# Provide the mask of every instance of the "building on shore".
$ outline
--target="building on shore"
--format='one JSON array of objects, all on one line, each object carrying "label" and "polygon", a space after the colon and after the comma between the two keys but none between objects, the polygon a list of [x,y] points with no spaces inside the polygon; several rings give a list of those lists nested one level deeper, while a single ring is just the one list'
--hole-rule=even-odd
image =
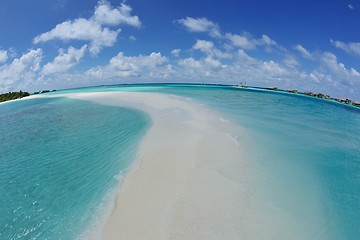
[{"label": "building on shore", "polygon": [[339,102],[347,104],[351,104],[353,102],[351,100],[346,98],[347,99],[343,98],[336,98],[335,100]]},{"label": "building on shore", "polygon": [[360,102],[352,102],[352,105],[358,107],[360,107]]}]

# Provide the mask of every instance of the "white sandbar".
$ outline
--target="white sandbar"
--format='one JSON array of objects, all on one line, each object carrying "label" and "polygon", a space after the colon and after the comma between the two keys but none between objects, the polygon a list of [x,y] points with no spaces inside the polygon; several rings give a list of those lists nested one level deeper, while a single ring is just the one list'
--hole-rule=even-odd
[{"label": "white sandbar", "polygon": [[125,177],[116,199],[115,207],[103,233],[104,239],[226,239],[237,239],[245,234],[244,228],[246,224],[243,215],[250,203],[247,199],[251,195],[246,183],[250,181],[248,174],[249,168],[241,146],[242,142],[235,137],[242,135],[241,129],[222,118],[201,104],[182,98],[164,94],[148,93],[109,92],[107,93],[89,93],[71,94],[72,98],[91,100],[108,105],[129,106],[145,111],[149,114],[152,120],[152,126],[141,143],[137,161]]},{"label": "white sandbar", "polygon": [[261,194],[258,183],[256,165],[247,157],[248,137],[244,130],[223,118],[203,105],[188,99],[165,94],[138,92],[98,92],[94,93],[76,93],[60,95],[77,99],[88,100],[107,105],[131,107],[148,113],[152,120],[152,125],[141,142],[136,161],[124,178],[118,192],[112,213],[103,230],[103,239],[149,240],[186,239],[307,239],[306,234],[292,217],[276,208],[277,215],[272,214],[274,206],[269,204]]}]

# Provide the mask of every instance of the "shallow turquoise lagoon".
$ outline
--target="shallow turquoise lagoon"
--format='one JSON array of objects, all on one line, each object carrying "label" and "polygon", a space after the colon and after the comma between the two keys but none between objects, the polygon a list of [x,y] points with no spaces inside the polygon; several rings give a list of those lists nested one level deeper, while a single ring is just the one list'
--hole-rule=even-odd
[{"label": "shallow turquoise lagoon", "polygon": [[[299,231],[306,232],[308,239],[360,239],[360,111],[354,108],[322,100],[287,94],[219,86],[156,84],[152,85],[136,85],[103,87],[68,90],[62,93],[105,91],[134,91],[157,92],[178,95],[198,101],[210,107],[227,119],[243,127],[247,133],[246,139],[251,147],[245,149],[260,181],[256,191],[260,191],[262,198],[260,203],[274,219],[280,218],[296,225]],[[13,102],[0,105],[0,194],[1,198],[0,215],[0,239],[15,239],[22,236],[26,239],[76,239],[97,216],[93,209],[99,209],[107,193],[118,183],[118,179],[134,158],[138,144],[151,123],[146,114],[130,109],[105,106],[83,101],[77,101],[64,98],[50,98]]]},{"label": "shallow turquoise lagoon", "polygon": [[157,92],[171,93],[191,98],[201,102],[213,108],[219,112],[226,118],[244,127],[250,134],[250,138],[254,147],[249,150],[262,182],[261,190],[264,195],[263,203],[272,215],[284,217],[284,222],[288,221],[298,225],[300,231],[308,232],[308,239],[360,239],[360,109],[324,100],[284,93],[246,89],[235,89],[231,87],[217,86],[185,86],[179,85],[178,87],[166,86],[156,87]]},{"label": "shallow turquoise lagoon", "polygon": [[6,103],[0,106],[0,235],[0,239],[76,239],[91,224],[96,220],[99,209],[106,199],[105,198],[117,184],[122,173],[129,165],[135,156],[137,144],[150,124],[150,119],[143,113],[131,109],[106,106],[64,98],[45,98]]}]

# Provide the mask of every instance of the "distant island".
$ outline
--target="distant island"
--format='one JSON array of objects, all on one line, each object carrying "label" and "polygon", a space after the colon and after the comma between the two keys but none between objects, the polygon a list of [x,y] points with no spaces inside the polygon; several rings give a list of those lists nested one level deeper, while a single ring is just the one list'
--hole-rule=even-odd
[{"label": "distant island", "polygon": [[295,89],[291,89],[287,90],[280,89],[276,87],[268,87],[264,88],[260,87],[253,87],[240,84],[241,85],[236,85],[233,87],[240,88],[251,88],[268,90],[275,91],[286,92],[295,94],[306,95],[312,97],[319,98],[336,101],[337,102],[349,105],[360,108],[360,102],[356,102],[346,98],[334,98],[326,94],[320,93],[316,93],[308,91],[309,92],[300,92]]},{"label": "distant island", "polygon": [[0,102],[4,102],[6,101],[13,100],[21,98],[28,96],[30,96],[30,93],[26,92],[24,92],[20,90],[21,91],[14,92],[10,92],[2,94],[0,94]]},{"label": "distant island", "polygon": [[20,90],[21,91],[17,91],[0,94],[0,103],[3,102],[18,99],[32,95],[40,94],[43,93],[54,92],[57,90],[44,90],[32,93],[26,92],[24,92]]},{"label": "distant island", "polygon": [[[238,88],[250,88],[268,90],[273,91],[286,92],[294,94],[306,95],[312,97],[335,101],[341,103],[359,108],[360,108],[360,102],[352,101],[351,99],[343,98],[334,98],[326,94],[320,93],[316,93],[308,91],[309,92],[301,92],[295,89],[290,89],[286,90],[280,89],[277,87],[257,87],[245,85],[247,83],[241,81],[239,85],[232,85],[212,84],[208,84],[210,85],[217,85],[228,86]],[[2,94],[0,94],[0,103],[3,102],[16,99],[22,98],[27,96],[39,94],[43,93],[54,92],[58,90],[44,90],[31,93],[21,91],[15,92],[10,92]],[[118,84],[121,85],[130,85],[128,84]],[[208,85],[204,83],[201,85]],[[100,85],[103,86],[107,86],[105,85]]]}]

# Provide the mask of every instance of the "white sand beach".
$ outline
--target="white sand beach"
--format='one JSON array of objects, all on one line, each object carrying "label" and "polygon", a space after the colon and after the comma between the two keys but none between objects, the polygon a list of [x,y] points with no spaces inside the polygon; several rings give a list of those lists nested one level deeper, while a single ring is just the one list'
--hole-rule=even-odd
[{"label": "white sand beach", "polygon": [[152,125],[141,142],[136,161],[124,178],[119,189],[111,216],[104,227],[102,239],[124,239],[128,240],[151,239],[302,239],[291,219],[285,216],[272,216],[264,212],[264,201],[260,199],[256,176],[253,171],[254,167],[247,155],[247,149],[252,146],[244,129],[225,120],[215,112],[203,105],[192,100],[167,94],[128,92],[67,93],[66,96],[76,99],[88,100],[107,105],[131,107],[146,112],[152,118]]},{"label": "white sand beach", "polygon": [[220,117],[201,104],[183,98],[162,94],[146,93],[112,92],[106,94],[100,93],[72,94],[70,97],[90,100],[109,105],[130,106],[147,112],[153,121],[153,125],[146,135],[141,144],[137,160],[131,170],[126,175],[116,199],[115,209],[105,227],[103,235],[103,239],[237,239],[245,234],[244,228],[248,225],[244,220],[244,212],[252,203],[247,200],[251,198],[248,185],[251,179],[248,173],[250,169],[246,160],[245,152],[241,150],[245,143],[235,137],[244,135],[243,130]]}]

